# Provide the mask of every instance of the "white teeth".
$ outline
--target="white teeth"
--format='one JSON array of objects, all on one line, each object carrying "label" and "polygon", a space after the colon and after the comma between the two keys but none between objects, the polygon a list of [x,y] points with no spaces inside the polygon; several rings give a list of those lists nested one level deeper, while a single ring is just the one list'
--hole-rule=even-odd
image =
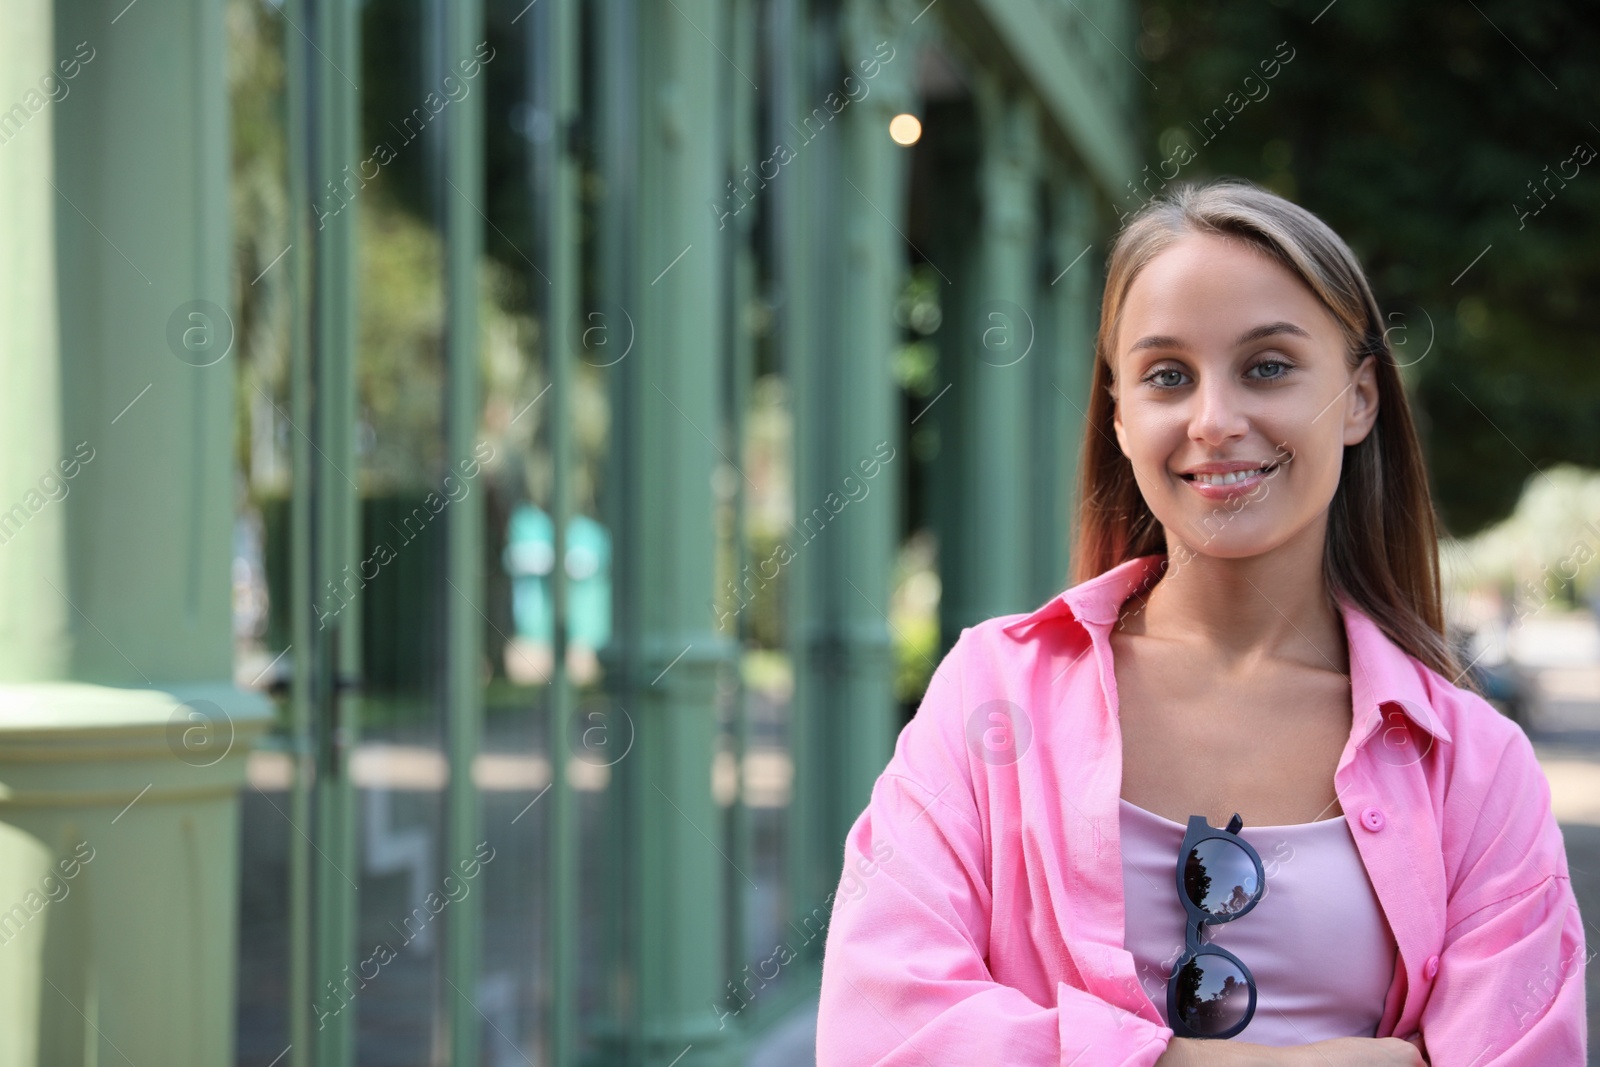
[{"label": "white teeth", "polygon": [[1223,474],[1197,473],[1191,476],[1194,480],[1213,485],[1226,485],[1236,483],[1262,473],[1265,467]]}]

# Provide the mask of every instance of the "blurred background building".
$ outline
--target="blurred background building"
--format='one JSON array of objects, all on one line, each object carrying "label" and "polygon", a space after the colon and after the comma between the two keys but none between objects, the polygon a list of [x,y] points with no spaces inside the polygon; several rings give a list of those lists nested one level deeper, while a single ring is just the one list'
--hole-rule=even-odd
[{"label": "blurred background building", "polygon": [[[1037,605],[1067,584],[1071,498],[1107,239],[1127,213],[1174,178],[1240,172],[1302,201],[1348,235],[1372,270],[1418,400],[1448,526],[1453,606],[1478,680],[1515,717],[1557,739],[1574,835],[1600,849],[1600,798],[1591,786],[1600,665],[1590,609],[1600,541],[1596,384],[1580,297],[1600,265],[1572,228],[1600,205],[1573,141],[1600,144],[1565,103],[1595,79],[1577,43],[1593,30],[1503,4],[1439,17],[1372,4],[1181,5],[1110,0],[107,0],[0,0],[0,435],[0,1065],[803,1064],[842,841],[944,651],[964,625]],[[1377,61],[1430,41],[1407,67]]]}]

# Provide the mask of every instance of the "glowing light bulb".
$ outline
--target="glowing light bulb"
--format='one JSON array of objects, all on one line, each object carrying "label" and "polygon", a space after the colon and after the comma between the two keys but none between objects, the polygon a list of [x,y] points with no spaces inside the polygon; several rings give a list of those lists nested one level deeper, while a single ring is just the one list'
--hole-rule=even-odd
[{"label": "glowing light bulb", "polygon": [[908,113],[902,113],[895,116],[889,124],[889,135],[898,145],[909,146],[918,142],[922,133],[922,124],[916,116]]}]

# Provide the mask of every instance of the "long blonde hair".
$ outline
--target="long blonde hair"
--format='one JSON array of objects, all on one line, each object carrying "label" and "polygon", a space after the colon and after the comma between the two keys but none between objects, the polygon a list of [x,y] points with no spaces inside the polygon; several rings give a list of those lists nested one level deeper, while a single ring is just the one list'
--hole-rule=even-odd
[{"label": "long blonde hair", "polygon": [[1135,212],[1118,235],[1109,254],[1094,361],[1093,382],[1081,451],[1080,486],[1075,522],[1074,585],[1130,559],[1167,551],[1163,529],[1142,497],[1129,462],[1115,442],[1113,431],[1113,339],[1133,279],[1156,255],[1187,234],[1212,234],[1248,242],[1296,275],[1334,315],[1345,335],[1348,361],[1353,369],[1367,353],[1375,356],[1379,404],[1376,422],[1361,443],[1345,447],[1341,476],[1329,509],[1323,571],[1330,594],[1347,596],[1399,646],[1450,681],[1467,685],[1445,633],[1438,552],[1439,523],[1431,498],[1426,467],[1403,386],[1377,304],[1361,266],[1344,241],[1313,213],[1244,179],[1230,178],[1204,183],[1184,183]]}]

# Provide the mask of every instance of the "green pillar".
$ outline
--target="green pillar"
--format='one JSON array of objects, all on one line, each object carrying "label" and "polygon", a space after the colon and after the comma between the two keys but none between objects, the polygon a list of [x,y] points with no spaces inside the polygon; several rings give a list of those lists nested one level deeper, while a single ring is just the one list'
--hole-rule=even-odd
[{"label": "green pillar", "polygon": [[233,376],[225,43],[222,4],[209,0],[142,5],[8,1],[0,6],[0,100],[23,100],[50,73],[55,91],[0,127],[0,268],[5,274],[0,340],[6,359],[0,587],[0,933],[0,1065],[110,1063],[214,1064],[233,1057],[238,796],[246,749],[270,714],[266,700],[232,685],[231,595]]},{"label": "green pillar", "polygon": [[622,497],[617,564],[619,611],[618,696],[637,736],[632,751],[612,768],[623,781],[635,866],[627,899],[635,930],[630,1056],[608,1049],[606,1062],[721,1064],[729,1031],[719,1028],[716,1012],[725,980],[726,857],[721,837],[723,814],[710,791],[718,676],[735,662],[736,647],[716,630],[710,609],[717,538],[713,476],[725,453],[737,464],[737,449],[724,439],[719,387],[724,320],[724,238],[705,203],[718,195],[723,179],[722,129],[707,117],[717,114],[727,79],[739,76],[711,43],[726,40],[728,13],[724,0],[663,0],[638,6],[637,232],[629,310],[638,340],[632,353],[610,370],[618,387],[615,454]]},{"label": "green pillar", "polygon": [[1039,598],[1030,560],[1035,531],[1033,488],[1029,473],[1037,462],[1039,447],[1033,415],[1034,363],[1045,358],[1036,303],[1037,173],[1040,150],[1037,107],[1031,97],[1009,94],[992,74],[980,73],[976,88],[977,161],[976,188],[979,217],[955,273],[949,394],[940,403],[949,405],[941,423],[954,477],[941,528],[941,572],[944,592],[940,608],[943,645],[948,648],[962,628],[992,616],[1031,609]]},{"label": "green pillar", "polygon": [[1034,366],[1037,417],[1040,421],[1035,539],[1035,596],[1040,600],[1068,585],[1071,554],[1071,525],[1082,432],[1088,406],[1094,338],[1098,320],[1097,286],[1105,249],[1095,242],[1093,194],[1088,177],[1075,167],[1057,163],[1046,168],[1052,177],[1048,185],[1047,277],[1040,282],[1041,357]]},{"label": "green pillar", "polygon": [[[842,855],[843,848],[827,793],[835,779],[825,733],[831,697],[828,604],[837,597],[827,586],[828,560],[804,544],[804,512],[820,498],[829,463],[828,444],[832,437],[825,367],[831,311],[821,303],[828,291],[821,263],[827,250],[838,247],[831,239],[835,222],[829,179],[834,165],[826,142],[801,145],[800,127],[813,95],[813,40],[807,4],[799,0],[773,6],[779,39],[788,43],[788,60],[769,81],[785,122],[781,142],[796,154],[768,191],[777,245],[775,288],[784,295],[773,330],[790,390],[793,418],[792,455],[796,520],[782,540],[794,555],[784,576],[785,618],[793,651],[795,684],[790,710],[788,733],[795,785],[785,857],[793,912],[801,916],[820,906],[836,885],[838,872],[815,861],[818,856]],[[818,938],[798,949],[807,956],[807,966],[819,967],[823,949]]]},{"label": "green pillar", "polygon": [[[756,370],[757,354],[751,314],[760,298],[755,237],[758,209],[753,207],[726,218],[719,217],[719,234],[723,239],[728,290],[724,313],[728,343],[725,357],[729,372],[727,440],[738,443],[745,441]],[[753,943],[747,936],[751,887],[738,872],[754,872],[756,859],[754,820],[744,798],[743,782],[750,737],[747,714],[733,715],[729,740],[721,746],[734,761],[736,786],[725,822],[729,836],[728,859],[735,869],[724,867],[725,883],[730,886],[726,904],[726,924],[729,931],[728,958],[734,974],[771,950],[769,945]],[[757,142],[757,87],[738,75],[726,80],[721,112],[707,118],[727,131],[721,145],[726,173],[737,175],[770,152]],[[748,538],[750,485],[740,478],[731,497],[723,500],[720,522],[727,523],[727,556],[740,576],[759,565]],[[747,73],[759,70],[755,5],[733,4],[729,11],[729,28],[723,47],[731,63]],[[728,1065],[744,1062],[747,1026],[727,1026],[722,1058]],[[743,648],[750,632],[748,615],[741,613],[734,622],[718,627],[721,636]],[[771,1000],[756,1004],[740,1021],[755,1023],[762,1008],[772,1006]],[[741,685],[737,707],[745,706]],[[733,576],[718,576],[722,586]]]},{"label": "green pillar", "polygon": [[[836,312],[818,357],[826,375],[824,394],[831,417],[820,463],[799,497],[800,522],[838,510],[809,547],[826,568],[822,578],[829,588],[823,683],[829,811],[824,826],[832,854],[840,855],[849,827],[869,801],[873,785],[892,754],[899,719],[893,692],[894,666],[888,613],[901,519],[900,481],[909,458],[902,447],[901,402],[892,362],[901,335],[893,314],[910,258],[905,237],[909,151],[888,137],[890,119],[910,107],[916,55],[899,18],[892,18],[878,0],[851,0],[843,9],[840,88],[862,84],[871,90],[842,108],[833,128],[817,136],[838,136],[837,172],[831,176],[839,218],[835,243],[815,249]],[[829,891],[839,873],[832,869]]]},{"label": "green pillar", "polygon": [[[296,244],[307,256],[293,265],[309,283],[308,301],[295,324],[304,330],[304,351],[298,354],[294,394],[298,446],[311,446],[296,456],[296,469],[308,472],[295,486],[296,552],[305,547],[304,574],[317,598],[328,597],[343,575],[359,569],[359,468],[357,459],[358,227],[362,204],[355,192],[359,136],[360,27],[358,5],[346,0],[319,5],[309,0],[287,0],[292,20],[309,34],[285,35],[291,54],[291,95],[307,105],[290,113],[291,161],[303,166],[308,200],[294,205]],[[311,1004],[290,1003],[294,1063],[344,1067],[355,1062],[358,1011],[342,1011],[324,1021],[315,1005],[339,999],[357,951],[358,889],[353,877],[358,837],[355,788],[348,764],[360,741],[363,599],[356,595],[325,627],[313,603],[299,597],[290,605],[296,633],[304,632],[310,647],[296,649],[297,734],[308,748],[296,777],[291,812],[298,832],[291,841],[292,929],[310,931],[309,959],[291,945],[291,995],[305,991]],[[303,691],[298,677],[301,663],[307,665]],[[299,984],[303,970],[310,988]]]},{"label": "green pillar", "polygon": [[0,586],[9,594],[0,599],[0,678],[64,678],[71,647],[72,608],[59,591],[67,590],[66,510],[38,480],[47,473],[61,477],[60,460],[72,458],[69,446],[64,456],[56,296],[57,288],[54,215],[58,197],[51,185],[53,174],[52,143],[55,109],[39,91],[37,72],[56,70],[50,0],[5,0],[0,5],[0,21],[9,28],[0,38],[0,100],[24,102],[30,93],[39,111],[0,112],[0,283],[0,360],[8,386],[0,393],[4,414],[0,423],[0,521]]},{"label": "green pillar", "polygon": [[[483,218],[476,206],[484,201],[482,93],[468,95],[446,118],[445,248],[448,309],[446,346],[448,357],[447,457],[453,466],[471,457],[479,434],[481,399],[478,307]],[[483,706],[483,623],[474,602],[483,588],[484,495],[474,493],[468,505],[453,508],[447,520],[447,569],[453,594],[447,602],[447,743],[452,781],[471,783],[473,762],[481,745]],[[447,916],[444,961],[448,1009],[445,1016],[452,1063],[478,1064],[484,1019],[477,1005],[483,916],[482,894],[467,894]],[[481,791],[456,788],[447,792],[446,869],[459,870],[485,838]],[[460,70],[484,36],[482,0],[456,0],[446,8],[446,69]],[[564,618],[565,596],[564,566],[554,568],[558,618]],[[556,524],[556,559],[565,558],[565,530]],[[557,455],[564,489],[567,458],[564,447]],[[558,663],[564,659],[565,642],[557,639]],[[558,431],[555,438],[564,446],[568,435]]]},{"label": "green pillar", "polygon": [[[638,582],[629,578],[633,563],[626,546],[632,544],[642,502],[628,466],[641,447],[635,439],[634,418],[641,383],[627,362],[639,356],[637,327],[625,313],[633,302],[636,248],[634,183],[639,103],[636,28],[639,9],[631,0],[598,0],[594,8],[598,66],[593,104],[588,111],[596,169],[605,176],[602,198],[594,214],[595,295],[574,311],[585,325],[601,325],[606,347],[586,343],[581,329],[566,344],[574,359],[603,365],[612,413],[612,447],[598,491],[600,517],[614,531],[614,639],[598,654],[615,698],[605,710],[606,740],[637,741],[637,733],[629,731],[632,679],[640,676],[640,628],[629,605]],[[551,923],[570,929],[564,941],[552,931],[551,1063],[557,1067],[625,1061],[630,1040],[624,982],[633,971],[637,940],[633,927],[636,894],[629,847],[635,835],[629,825],[638,780],[614,766],[610,783],[600,798],[605,835],[584,845],[597,854],[592,881],[582,885],[576,857],[576,799],[565,782],[553,788],[552,804],[566,804],[551,813],[553,876],[558,880],[551,898]],[[604,917],[590,965],[599,971],[605,998],[580,1019],[570,989],[576,985],[579,962],[574,942],[580,891],[600,898],[598,910]],[[565,753],[582,744],[582,720],[573,723],[571,711],[551,723],[551,751]],[[580,1030],[600,1053],[580,1060],[572,1055]],[[556,221],[556,248],[571,247]],[[565,54],[566,33],[557,33],[557,46]],[[613,364],[616,351],[628,354]]]},{"label": "green pillar", "polygon": [[[576,1064],[580,850],[577,797],[570,781],[567,754],[573,752],[575,694],[566,669],[568,644],[566,630],[570,601],[567,568],[560,564],[551,569],[551,617],[562,622],[553,629],[549,706],[552,765],[549,862],[548,955],[552,987],[547,1018],[549,1056],[555,1067],[572,1067]],[[564,137],[550,173],[550,287],[547,306],[549,342],[545,355],[553,397],[546,411],[553,471],[550,505],[553,528],[553,559],[566,560],[568,526],[572,513],[573,434],[572,385],[582,331],[576,325],[580,279],[578,249],[580,160],[573,140]],[[563,2],[549,12],[549,47],[555,129],[572,129],[579,121],[580,30],[578,5]],[[615,33],[614,10],[595,11],[595,25]],[[606,944],[603,957],[614,967],[619,952]],[[603,74],[608,109],[616,86]],[[535,41],[537,32],[531,20],[525,32]],[[607,889],[616,894],[614,879],[607,877]],[[604,1022],[615,1033],[615,1019]],[[606,860],[617,863],[615,851]]]}]

